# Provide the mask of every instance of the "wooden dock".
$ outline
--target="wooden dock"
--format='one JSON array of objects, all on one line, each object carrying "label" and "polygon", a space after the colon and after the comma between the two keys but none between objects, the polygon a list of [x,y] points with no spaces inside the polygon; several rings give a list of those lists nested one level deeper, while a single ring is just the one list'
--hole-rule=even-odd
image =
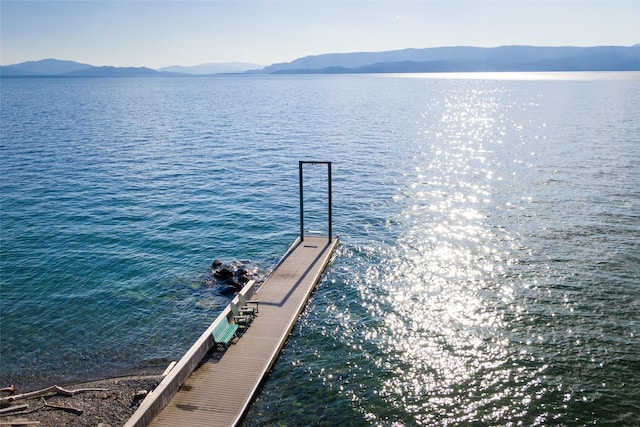
[{"label": "wooden dock", "polygon": [[[247,329],[240,334],[226,350],[210,350],[213,345],[211,335],[212,325],[165,379],[145,400],[125,426],[137,426],[150,425],[154,427],[186,425],[191,426],[234,426],[238,424],[249,407],[261,384],[273,365],[305,305],[331,258],[337,244],[336,237],[331,241],[326,237],[315,237],[305,236],[303,242],[298,238],[270,276],[254,295],[247,291],[247,297],[260,301],[258,315]],[[228,308],[220,316],[228,316]]]}]

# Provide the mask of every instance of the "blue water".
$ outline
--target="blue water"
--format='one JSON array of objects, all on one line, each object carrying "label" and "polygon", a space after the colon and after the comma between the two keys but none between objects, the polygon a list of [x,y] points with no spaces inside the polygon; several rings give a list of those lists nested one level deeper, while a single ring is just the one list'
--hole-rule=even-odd
[{"label": "blue water", "polygon": [[[169,361],[179,359],[228,301],[206,282],[211,260],[250,260],[264,272],[272,268],[298,234],[298,160],[333,161],[333,227],[342,244],[246,419],[245,425],[529,425],[640,424],[640,75],[636,73],[551,73],[535,74],[311,76],[245,76],[169,78],[3,78],[0,82],[1,106],[0,383],[25,388],[129,373],[162,371]],[[324,203],[325,168],[308,166],[307,229],[326,231]]]}]

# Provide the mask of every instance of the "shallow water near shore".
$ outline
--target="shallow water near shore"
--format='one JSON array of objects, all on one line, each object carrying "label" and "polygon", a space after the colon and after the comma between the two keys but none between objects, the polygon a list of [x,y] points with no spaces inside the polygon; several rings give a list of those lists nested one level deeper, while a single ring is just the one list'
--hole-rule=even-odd
[{"label": "shallow water near shore", "polygon": [[[307,425],[523,424],[527,425],[607,423],[633,425],[640,422],[640,325],[640,125],[640,76],[636,73],[547,73],[541,74],[333,76],[243,76],[175,78],[2,78],[1,88],[0,382],[28,387],[163,369],[170,361],[179,359],[229,301],[205,281],[212,260],[249,260],[268,272],[298,235],[298,160],[333,161],[333,228],[342,244],[245,421],[245,425],[277,425],[288,419]],[[310,165],[305,171],[306,226],[310,231],[326,231],[325,168]]]}]

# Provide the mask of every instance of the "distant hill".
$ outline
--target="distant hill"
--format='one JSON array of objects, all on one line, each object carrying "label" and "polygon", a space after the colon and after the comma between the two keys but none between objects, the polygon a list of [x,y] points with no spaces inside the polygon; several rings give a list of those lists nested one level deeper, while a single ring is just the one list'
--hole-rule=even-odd
[{"label": "distant hill", "polygon": [[91,65],[66,60],[48,59],[37,61],[30,61],[1,68],[2,75],[55,75],[79,72],[94,67]]},{"label": "distant hill", "polygon": [[167,67],[157,70],[145,67],[128,67],[96,66],[70,61],[51,59],[36,61],[31,61],[8,66],[0,67],[0,75],[5,76],[129,76],[178,75],[209,75],[223,73],[241,73],[251,70],[258,70],[264,67],[263,65],[240,63],[216,64],[203,64],[198,66],[188,67],[175,66]]},{"label": "distant hill", "polygon": [[394,50],[396,51],[329,54],[303,57],[287,63],[274,64],[259,71],[261,73],[378,73],[427,72],[522,71],[640,71],[640,44],[629,47],[612,46],[590,47],[555,47],[505,46],[493,48],[461,47],[452,47]]},{"label": "distant hill", "polygon": [[262,65],[254,64],[235,62],[230,63],[212,63],[193,66],[182,66],[176,65],[158,69],[158,71],[197,75],[206,75],[226,73],[243,73],[250,70],[259,70],[265,67]]},{"label": "distant hill", "polygon": [[122,67],[102,66],[100,67],[93,67],[65,74],[68,76],[140,76],[161,75],[161,72],[145,67]]},{"label": "distant hill", "polygon": [[122,67],[102,66],[98,67],[77,62],[52,59],[47,59],[39,61],[31,61],[9,66],[0,67],[0,75],[5,76],[137,76],[160,75],[161,73],[155,70],[144,67]]}]

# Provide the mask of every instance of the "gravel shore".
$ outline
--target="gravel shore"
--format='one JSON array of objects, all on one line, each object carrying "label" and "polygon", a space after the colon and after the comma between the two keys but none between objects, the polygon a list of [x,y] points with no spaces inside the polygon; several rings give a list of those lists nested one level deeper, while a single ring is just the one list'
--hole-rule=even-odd
[{"label": "gravel shore", "polygon": [[[52,393],[43,397],[37,397],[14,401],[11,406],[27,404],[29,408],[19,413],[0,416],[0,425],[13,426],[38,426],[47,427],[68,426],[115,427],[122,426],[136,410],[146,394],[154,389],[161,382],[162,376],[133,376],[107,379],[85,383],[60,386],[65,389],[71,391],[81,389],[107,389],[103,391],[87,391],[68,396]],[[49,405],[71,407],[81,411],[81,414],[44,406],[45,401]],[[2,393],[2,397],[8,397],[8,393]]]}]

